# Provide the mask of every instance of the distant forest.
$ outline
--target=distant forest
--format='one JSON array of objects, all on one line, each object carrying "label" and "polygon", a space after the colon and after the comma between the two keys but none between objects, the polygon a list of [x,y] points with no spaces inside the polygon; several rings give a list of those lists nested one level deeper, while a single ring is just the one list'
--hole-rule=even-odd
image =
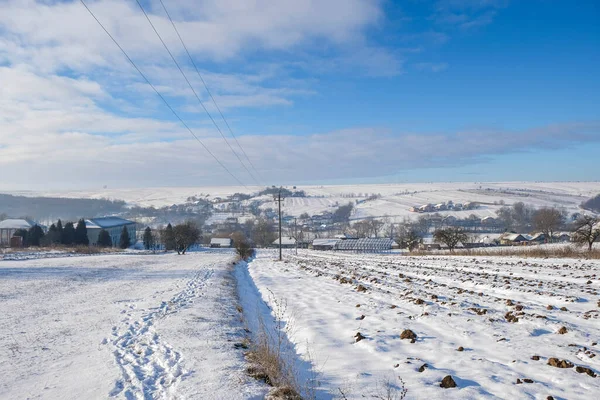
[{"label": "distant forest", "polygon": [[15,196],[6,194],[0,194],[0,215],[4,218],[14,218],[27,217],[36,220],[56,219],[60,218],[66,220],[75,220],[82,217],[88,218],[107,215],[120,214],[127,210],[125,207],[125,202],[121,200],[95,199],[81,199],[38,197]]},{"label": "distant forest", "polygon": [[598,194],[598,195],[582,203],[581,206],[582,208],[593,212],[600,213],[600,194]]}]

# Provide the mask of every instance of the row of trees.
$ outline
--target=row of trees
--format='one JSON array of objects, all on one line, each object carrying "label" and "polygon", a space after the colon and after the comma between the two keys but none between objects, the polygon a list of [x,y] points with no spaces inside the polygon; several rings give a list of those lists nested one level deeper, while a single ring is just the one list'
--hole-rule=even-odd
[{"label": "row of trees", "polygon": [[72,222],[68,222],[63,226],[62,221],[59,219],[56,224],[51,225],[46,234],[39,225],[35,225],[28,230],[22,229],[17,230],[13,235],[22,237],[22,242],[23,246],[39,246],[44,247],[58,245],[89,245],[89,241],[87,233],[87,228],[83,219],[79,220],[76,225]]},{"label": "row of trees", "polygon": [[154,250],[161,244],[166,251],[176,250],[178,254],[185,254],[188,249],[194,244],[198,243],[201,235],[201,232],[197,225],[192,221],[187,221],[183,223],[173,226],[169,223],[164,230],[160,230],[156,233],[149,227],[145,228],[142,240],[145,249],[150,250]]},{"label": "row of trees", "polygon": [[[86,246],[90,245],[87,229],[84,219],[80,219],[76,225],[72,222],[68,222],[63,225],[60,219],[55,223],[53,223],[49,228],[46,234],[39,225],[35,225],[28,230],[19,229],[12,235],[22,237],[22,246],[27,247],[31,246],[38,247],[48,247],[60,245],[69,246]],[[92,244],[102,247],[110,247],[113,245],[111,237],[108,231],[102,229],[99,233],[97,242]],[[132,243],[127,227],[124,226],[120,236],[118,246],[124,249],[130,247]]]}]

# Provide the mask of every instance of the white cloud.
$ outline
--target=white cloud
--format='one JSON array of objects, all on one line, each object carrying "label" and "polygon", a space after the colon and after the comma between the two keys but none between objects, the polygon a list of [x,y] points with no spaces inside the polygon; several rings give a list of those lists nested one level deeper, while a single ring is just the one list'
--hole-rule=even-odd
[{"label": "white cloud", "polygon": [[[240,136],[239,141],[263,177],[271,183],[349,178],[362,178],[386,176],[410,169],[462,166],[494,155],[545,148],[549,149],[600,141],[600,122],[590,122],[547,126],[515,132],[492,130],[467,131],[450,134],[423,134],[405,133],[373,128],[353,129],[303,136],[278,135],[266,136]],[[121,137],[105,137],[81,132],[41,133],[8,142],[0,150],[0,168],[12,171],[3,180],[3,187],[16,187],[24,181],[31,187],[44,187],[48,181],[55,187],[88,187],[92,185],[131,186],[132,182],[139,186],[206,184],[227,185],[236,183],[194,140],[184,137],[171,141],[155,140],[143,143],[123,141]],[[253,183],[222,140],[211,135],[203,138],[204,144],[247,185]]]}]

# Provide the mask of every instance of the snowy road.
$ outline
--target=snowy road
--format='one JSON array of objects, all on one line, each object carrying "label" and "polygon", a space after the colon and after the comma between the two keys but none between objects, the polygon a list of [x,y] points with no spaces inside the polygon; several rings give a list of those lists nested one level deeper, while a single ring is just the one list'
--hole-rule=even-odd
[{"label": "snowy road", "polygon": [[235,309],[235,285],[229,274],[233,253],[191,253],[185,256],[170,255],[116,255],[0,262],[0,398],[21,399],[101,399],[112,398],[143,399],[239,399],[262,398],[266,390],[245,376],[243,354],[232,345],[242,337],[242,327]]}]

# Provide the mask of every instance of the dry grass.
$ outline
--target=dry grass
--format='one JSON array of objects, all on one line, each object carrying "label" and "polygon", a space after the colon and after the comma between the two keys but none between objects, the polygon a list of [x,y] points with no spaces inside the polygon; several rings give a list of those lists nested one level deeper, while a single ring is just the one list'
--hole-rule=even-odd
[{"label": "dry grass", "polygon": [[268,329],[261,316],[259,322],[259,331],[250,346],[250,350],[246,356],[251,365],[247,370],[249,375],[274,387],[266,398],[273,400],[290,400],[303,399],[300,395],[301,389],[297,381],[296,376],[294,354],[284,350],[284,342],[288,333],[289,319],[284,329],[284,320],[287,310],[287,306],[285,302],[274,301],[274,307],[275,325],[274,329]]},{"label": "dry grass", "polygon": [[423,256],[427,255],[446,256],[485,256],[508,257],[537,258],[555,258],[600,259],[600,249],[596,248],[589,251],[585,248],[572,246],[554,247],[533,246],[523,247],[510,247],[505,247],[482,248],[470,249],[460,249],[453,252],[445,251],[417,251],[410,253],[410,256]]}]

